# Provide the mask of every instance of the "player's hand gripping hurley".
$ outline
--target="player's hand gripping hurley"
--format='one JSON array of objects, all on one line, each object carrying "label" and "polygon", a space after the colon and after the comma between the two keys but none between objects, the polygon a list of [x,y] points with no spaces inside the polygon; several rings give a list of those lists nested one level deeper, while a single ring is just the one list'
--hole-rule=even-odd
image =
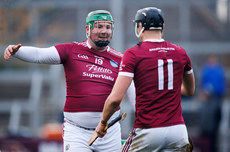
[{"label": "player's hand gripping hurley", "polygon": [[[117,122],[121,120],[124,120],[127,114],[125,111],[122,115],[120,115],[110,122],[106,128],[104,129],[106,130],[112,126]],[[97,138],[98,138],[97,133],[98,132],[94,131],[88,143],[89,146],[91,146]]]}]

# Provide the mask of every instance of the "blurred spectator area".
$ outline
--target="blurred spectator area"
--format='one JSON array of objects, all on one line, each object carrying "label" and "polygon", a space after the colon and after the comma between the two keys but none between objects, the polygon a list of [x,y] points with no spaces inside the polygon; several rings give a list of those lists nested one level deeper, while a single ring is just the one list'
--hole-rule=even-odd
[{"label": "blurred spectator area", "polygon": [[[183,98],[182,106],[189,132],[196,137],[199,131],[196,124],[198,119],[197,114],[199,103],[197,93],[199,90],[199,80],[201,68],[208,54],[215,54],[223,65],[226,72],[226,76],[228,88],[230,88],[230,64],[229,60],[230,56],[230,0],[189,0],[185,1],[177,0],[166,0],[162,1],[156,0],[146,0],[142,1],[136,0],[72,0],[65,1],[61,0],[1,0],[0,3],[0,120],[0,136],[7,133],[9,130],[14,133],[20,130],[28,133],[28,129],[31,134],[37,136],[36,130],[46,123],[53,121],[59,121],[64,103],[65,97],[65,80],[63,68],[59,65],[52,66],[46,65],[29,64],[13,58],[9,61],[3,61],[3,55],[4,49],[10,44],[15,44],[30,45],[40,47],[46,47],[61,43],[66,43],[86,40],[85,29],[85,19],[89,11],[97,9],[105,9],[111,11],[115,21],[114,36],[110,45],[121,52],[132,46],[138,42],[134,32],[134,26],[133,21],[136,11],[141,8],[151,6],[160,7],[163,11],[165,20],[164,35],[164,39],[184,47],[191,58],[196,79],[196,93],[194,97],[190,98]],[[230,89],[227,89],[225,104],[225,108],[229,106],[230,94]],[[121,123],[128,126],[123,133],[125,139],[130,129],[132,121],[128,121],[130,124]],[[228,132],[227,136],[221,136],[221,139],[229,139],[229,124],[224,123],[223,127],[227,127]],[[229,119],[229,113],[225,113],[226,119]],[[25,107],[29,105],[29,109]]]}]

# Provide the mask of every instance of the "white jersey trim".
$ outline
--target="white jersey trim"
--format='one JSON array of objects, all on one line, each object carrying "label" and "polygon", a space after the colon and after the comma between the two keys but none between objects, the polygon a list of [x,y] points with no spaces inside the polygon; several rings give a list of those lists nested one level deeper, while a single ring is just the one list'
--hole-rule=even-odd
[{"label": "white jersey trim", "polygon": [[162,42],[166,40],[163,39],[148,39],[144,40],[144,42],[148,41],[153,42]]},{"label": "white jersey trim", "polygon": [[89,44],[88,39],[86,43],[86,44],[89,49],[91,49],[93,47]]},{"label": "white jersey trim", "polygon": [[134,73],[124,72],[119,72],[118,76],[119,75],[131,77],[133,78],[134,77]]},{"label": "white jersey trim", "polygon": [[189,74],[193,73],[193,69],[189,70],[191,71],[187,71],[184,73]]}]

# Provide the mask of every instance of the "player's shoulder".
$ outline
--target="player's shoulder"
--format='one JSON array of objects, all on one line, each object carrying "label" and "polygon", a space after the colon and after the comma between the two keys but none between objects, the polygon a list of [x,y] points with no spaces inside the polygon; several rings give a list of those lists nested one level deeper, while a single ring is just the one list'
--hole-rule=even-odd
[{"label": "player's shoulder", "polygon": [[174,52],[176,53],[185,56],[183,55],[187,56],[187,53],[185,49],[181,46],[177,44],[176,44],[166,41],[167,44],[166,45],[171,48],[174,48]]},{"label": "player's shoulder", "polygon": [[84,41],[79,43],[80,42],[74,42],[76,41],[68,43],[62,43],[54,46],[58,47],[67,48],[71,50],[72,49],[75,47],[82,46],[83,47],[87,47],[86,41],[85,43]]},{"label": "player's shoulder", "polygon": [[180,47],[179,45],[165,40],[164,43],[166,43],[166,45],[172,47],[176,49],[180,49],[181,45]]},{"label": "player's shoulder", "polygon": [[83,47],[88,48],[87,42],[86,41],[78,42],[75,41],[71,43],[73,44],[71,45],[75,46],[79,46]]},{"label": "player's shoulder", "polygon": [[83,42],[76,42],[64,43],[56,45],[55,44],[56,49],[60,51],[61,50],[65,50],[65,52],[70,52],[68,53],[79,50],[84,50],[88,48],[87,44],[84,40]]},{"label": "player's shoulder", "polygon": [[108,47],[108,51],[107,49],[108,53],[109,53],[114,56],[120,58],[124,55],[120,52],[111,47]]},{"label": "player's shoulder", "polygon": [[136,44],[138,45],[133,45],[135,46],[129,48],[124,52],[126,53],[130,53],[134,54],[142,51],[140,51],[142,48],[140,44]]},{"label": "player's shoulder", "polygon": [[169,46],[173,48],[175,48],[175,50],[181,51],[185,51],[185,49],[181,46],[180,46],[177,44],[175,44],[171,42],[165,41],[167,44],[167,46]]},{"label": "player's shoulder", "polygon": [[62,51],[69,52],[71,49],[71,47],[72,49],[74,44],[72,43],[62,43],[60,44],[55,45],[55,47],[58,51]]}]

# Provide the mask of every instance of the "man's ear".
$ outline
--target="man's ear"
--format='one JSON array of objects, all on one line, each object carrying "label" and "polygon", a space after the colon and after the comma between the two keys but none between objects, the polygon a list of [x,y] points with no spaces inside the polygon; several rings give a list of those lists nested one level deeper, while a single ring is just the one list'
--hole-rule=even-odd
[{"label": "man's ear", "polygon": [[86,34],[87,38],[88,37],[90,32],[90,27],[91,26],[87,25],[85,26]]},{"label": "man's ear", "polygon": [[139,26],[141,30],[142,28],[142,23],[140,21],[138,24],[138,28]]},{"label": "man's ear", "polygon": [[140,32],[142,28],[142,23],[140,21],[138,24],[138,32]]},{"label": "man's ear", "polygon": [[164,30],[165,24],[163,24],[163,27],[161,31],[161,38],[163,38]]}]

